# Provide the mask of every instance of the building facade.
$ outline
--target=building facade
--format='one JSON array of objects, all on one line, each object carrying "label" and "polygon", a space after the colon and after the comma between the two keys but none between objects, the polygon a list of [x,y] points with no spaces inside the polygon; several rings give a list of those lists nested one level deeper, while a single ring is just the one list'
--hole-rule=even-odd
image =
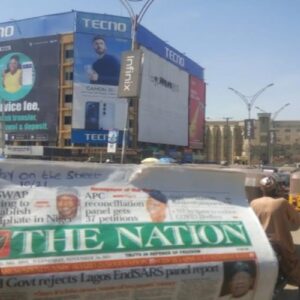
[{"label": "building facade", "polygon": [[206,160],[219,163],[225,161],[230,164],[235,163],[248,164],[249,154],[249,148],[251,152],[251,163],[256,164],[275,164],[292,163],[300,161],[300,121],[277,121],[271,119],[271,114],[267,113],[259,113],[256,120],[253,123],[254,136],[249,147],[249,141],[245,136],[245,125],[244,121],[206,121]]},{"label": "building facade", "polygon": [[[136,159],[156,154],[185,157],[190,160],[204,149],[205,92],[204,71],[202,67],[176,49],[164,42],[140,24],[137,29],[135,49],[141,50],[138,94],[127,99],[118,97],[118,86],[123,52],[132,51],[131,26],[131,19],[123,17],[72,11],[72,12],[16,21],[12,21],[0,24],[0,92],[3,128],[7,155],[14,155],[18,152],[24,155],[78,159],[94,157],[99,161],[104,161],[108,156],[120,160],[122,148],[126,150],[126,155]],[[116,138],[109,140],[109,136]]]}]

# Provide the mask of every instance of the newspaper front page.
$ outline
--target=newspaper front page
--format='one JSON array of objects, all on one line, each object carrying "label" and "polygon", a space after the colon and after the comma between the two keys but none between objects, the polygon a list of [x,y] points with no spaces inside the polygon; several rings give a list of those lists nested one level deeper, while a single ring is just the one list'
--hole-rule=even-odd
[{"label": "newspaper front page", "polygon": [[277,272],[276,259],[256,218],[245,200],[244,185],[244,175],[240,173],[187,166],[164,166],[120,165],[85,163],[59,163],[39,161],[13,161],[7,160],[0,164],[0,300],[65,300],[69,299],[90,300],[160,300],[271,299]]}]

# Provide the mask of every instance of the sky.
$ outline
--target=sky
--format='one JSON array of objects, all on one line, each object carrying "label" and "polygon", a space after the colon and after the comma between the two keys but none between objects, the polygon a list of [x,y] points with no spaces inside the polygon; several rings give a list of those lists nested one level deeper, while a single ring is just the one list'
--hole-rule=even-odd
[{"label": "sky", "polygon": [[[288,103],[290,104],[277,114],[276,120],[300,120],[300,21],[299,17],[300,9],[300,0],[295,0],[154,0],[141,22],[146,27],[152,32],[203,67],[205,71],[205,80],[207,84],[206,109],[207,120],[222,120],[227,117],[237,121],[247,118],[248,114],[245,102],[227,87],[231,87],[248,97],[248,101],[260,90],[271,83],[275,85],[266,89],[256,100],[251,111],[251,117],[256,118],[259,111],[255,106],[273,115]],[[1,5],[0,16],[0,22],[20,19],[74,10],[128,16],[127,12],[119,0],[0,0]],[[131,2],[132,7],[137,14],[145,1],[137,3]]]}]

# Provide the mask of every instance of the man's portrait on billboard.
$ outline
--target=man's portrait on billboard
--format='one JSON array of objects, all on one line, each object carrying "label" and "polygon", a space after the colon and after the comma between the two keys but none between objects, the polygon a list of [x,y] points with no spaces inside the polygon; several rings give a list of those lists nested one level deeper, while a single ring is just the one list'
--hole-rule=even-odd
[{"label": "man's portrait on billboard", "polygon": [[118,85],[119,78],[120,72],[120,62],[118,58],[112,55],[107,53],[108,52],[106,39],[99,35],[98,35],[93,38],[92,43],[93,48],[98,57],[98,59],[90,66],[86,67],[86,71],[90,82],[92,84],[114,85]]}]

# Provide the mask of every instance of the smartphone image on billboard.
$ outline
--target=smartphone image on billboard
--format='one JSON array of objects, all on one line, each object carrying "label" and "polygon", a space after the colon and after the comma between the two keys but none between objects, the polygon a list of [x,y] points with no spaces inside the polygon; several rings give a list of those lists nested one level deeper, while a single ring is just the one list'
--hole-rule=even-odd
[{"label": "smartphone image on billboard", "polygon": [[21,64],[22,72],[22,85],[33,85],[33,80],[34,74],[33,63],[30,61],[26,61],[28,62],[24,62]]},{"label": "smartphone image on billboard", "polygon": [[106,102],[101,102],[100,107],[100,121],[99,123],[100,129],[106,129],[104,130],[114,129],[115,127],[115,105],[114,103]]},{"label": "smartphone image on billboard", "polygon": [[97,102],[87,102],[85,106],[85,129],[88,130],[98,130],[99,128],[99,103]]}]

